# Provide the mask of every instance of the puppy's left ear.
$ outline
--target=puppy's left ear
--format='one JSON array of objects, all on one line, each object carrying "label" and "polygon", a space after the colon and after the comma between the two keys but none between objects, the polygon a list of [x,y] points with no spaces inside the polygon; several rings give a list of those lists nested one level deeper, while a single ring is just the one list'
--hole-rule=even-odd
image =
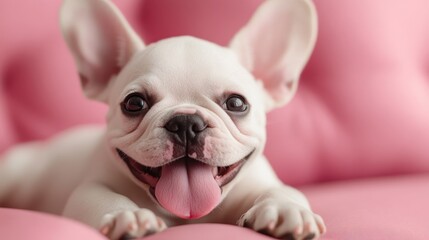
[{"label": "puppy's left ear", "polygon": [[298,80],[303,69],[314,47],[317,34],[317,17],[314,5],[310,0],[266,0],[257,10],[249,22],[235,35],[230,44],[230,48],[237,54],[240,61],[254,76],[258,80],[262,81],[267,94],[267,108],[268,110],[286,103],[292,98],[297,88]]},{"label": "puppy's left ear", "polygon": [[143,42],[132,29],[117,8],[109,0],[64,0],[60,14],[61,28],[65,39],[74,57],[81,79],[83,89],[85,94],[89,97],[98,100],[106,102],[108,94],[108,86],[111,79],[116,76],[136,52],[144,48]]}]

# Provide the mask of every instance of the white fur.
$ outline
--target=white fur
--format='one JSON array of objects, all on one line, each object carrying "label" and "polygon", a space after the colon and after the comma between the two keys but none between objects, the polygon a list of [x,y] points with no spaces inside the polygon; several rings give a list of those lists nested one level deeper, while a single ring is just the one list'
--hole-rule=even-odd
[{"label": "white fur", "polygon": [[[281,183],[262,154],[265,141],[265,116],[266,112],[287,102],[294,94],[300,74],[312,51],[317,33],[316,15],[312,2],[305,0],[267,0],[257,11],[252,19],[233,39],[229,49],[194,37],[175,37],[146,46],[137,36],[116,8],[106,0],[66,0],[61,10],[61,22],[64,35],[76,61],[83,85],[84,92],[90,97],[107,103],[109,108],[106,128],[89,127],[72,130],[49,141],[22,145],[10,150],[0,161],[0,205],[38,210],[61,214],[73,218],[97,228],[111,239],[117,239],[125,235],[133,237],[143,236],[164,230],[168,226],[205,222],[220,222],[244,226],[277,237],[292,236],[296,239],[303,239],[314,234],[315,238],[326,231],[320,216],[313,213],[305,197],[298,191]],[[164,127],[168,121],[178,114],[198,114],[209,127],[204,132],[205,138],[199,150],[183,152],[186,156],[198,157],[199,161],[212,166],[227,166],[235,163],[254,151],[236,177],[222,188],[222,200],[218,207],[205,216],[197,219],[181,219],[164,210],[148,192],[149,187],[135,178],[116,152],[117,147],[144,166],[159,167],[174,161],[175,147]],[[156,100],[144,117],[130,118],[122,114],[120,104],[130,92],[149,92]],[[245,97],[250,106],[250,111],[242,118],[226,112],[222,104],[222,97],[229,93],[236,93]]]}]

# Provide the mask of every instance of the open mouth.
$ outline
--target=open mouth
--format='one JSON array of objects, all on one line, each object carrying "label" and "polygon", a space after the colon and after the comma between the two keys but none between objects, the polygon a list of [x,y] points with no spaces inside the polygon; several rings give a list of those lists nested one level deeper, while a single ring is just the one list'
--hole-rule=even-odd
[{"label": "open mouth", "polygon": [[188,157],[182,157],[160,167],[151,167],[143,165],[135,160],[119,149],[116,149],[118,155],[126,164],[136,179],[149,186],[149,192],[162,207],[171,213],[181,218],[188,219],[192,219],[199,218],[206,215],[214,209],[221,201],[222,187],[230,182],[235,178],[246,161],[252,155],[253,151],[248,154],[247,156],[233,164],[226,166],[214,166],[206,164],[196,159]]},{"label": "open mouth", "polygon": [[[157,167],[151,167],[143,165],[127,155],[122,150],[116,149],[119,156],[126,164],[134,176],[140,181],[150,186],[152,191],[156,185],[161,176],[163,166]],[[253,151],[245,157],[239,161],[235,163],[228,166],[213,166],[212,171],[214,179],[218,183],[219,187],[221,187],[227,184],[236,177],[242,167],[253,152]],[[175,161],[183,160],[186,161],[199,161],[189,157],[184,157]]]}]

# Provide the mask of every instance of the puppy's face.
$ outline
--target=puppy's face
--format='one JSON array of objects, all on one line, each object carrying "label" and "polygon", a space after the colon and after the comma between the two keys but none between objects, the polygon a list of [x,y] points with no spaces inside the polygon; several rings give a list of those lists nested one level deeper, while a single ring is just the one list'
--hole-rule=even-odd
[{"label": "puppy's face", "polygon": [[103,0],[66,0],[61,13],[63,33],[76,61],[85,93],[90,97],[106,102],[110,107],[108,115],[107,141],[113,155],[122,171],[152,196],[163,208],[182,218],[197,218],[206,215],[218,205],[249,165],[258,160],[265,142],[265,113],[272,108],[283,104],[289,100],[295,92],[299,75],[307,60],[314,45],[316,26],[314,9],[310,2],[302,0],[269,0],[259,8],[249,23],[235,35],[229,47],[224,47],[192,37],[175,37],[145,46],[118,11],[110,2]]},{"label": "puppy's face", "polygon": [[[108,137],[111,148],[122,162],[126,172],[134,179],[138,180],[143,188],[148,188],[152,195],[166,208],[181,217],[199,217],[208,213],[221,198],[221,192],[226,193],[230,182],[234,181],[241,168],[252,161],[252,157],[260,153],[263,146],[265,133],[264,126],[265,120],[264,97],[262,87],[240,63],[234,53],[230,50],[202,40],[190,37],[178,37],[159,42],[149,46],[135,56],[118,76],[109,95]],[[188,202],[181,204],[181,198],[193,203],[190,208]],[[175,197],[171,198],[168,192],[174,192]],[[208,190],[212,192],[208,197],[204,192]]]},{"label": "puppy's face", "polygon": [[262,146],[264,132],[264,108],[262,88],[241,64],[230,50],[205,41],[190,37],[177,37],[153,44],[135,56],[116,79],[109,98],[110,109],[108,130],[112,145],[135,157],[144,165],[155,168],[185,157],[189,157],[213,166],[230,166]]}]

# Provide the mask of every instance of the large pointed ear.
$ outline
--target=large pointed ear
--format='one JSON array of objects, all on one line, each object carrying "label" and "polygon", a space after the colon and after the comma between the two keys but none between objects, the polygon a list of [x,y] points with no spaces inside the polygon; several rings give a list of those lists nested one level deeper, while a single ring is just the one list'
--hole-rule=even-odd
[{"label": "large pointed ear", "polygon": [[84,92],[88,97],[102,101],[107,101],[108,87],[109,81],[120,71],[136,52],[144,48],[143,42],[132,29],[116,7],[109,0],[64,0],[60,14],[61,28],[65,39],[74,57],[80,76]]},{"label": "large pointed ear", "polygon": [[262,81],[268,96],[267,101],[268,109],[284,104],[290,100],[295,93],[300,75],[314,47],[317,34],[317,17],[314,5],[310,0],[266,0],[257,10],[248,23],[235,35],[230,44],[230,48],[237,54],[241,63],[254,75],[256,79]]}]

